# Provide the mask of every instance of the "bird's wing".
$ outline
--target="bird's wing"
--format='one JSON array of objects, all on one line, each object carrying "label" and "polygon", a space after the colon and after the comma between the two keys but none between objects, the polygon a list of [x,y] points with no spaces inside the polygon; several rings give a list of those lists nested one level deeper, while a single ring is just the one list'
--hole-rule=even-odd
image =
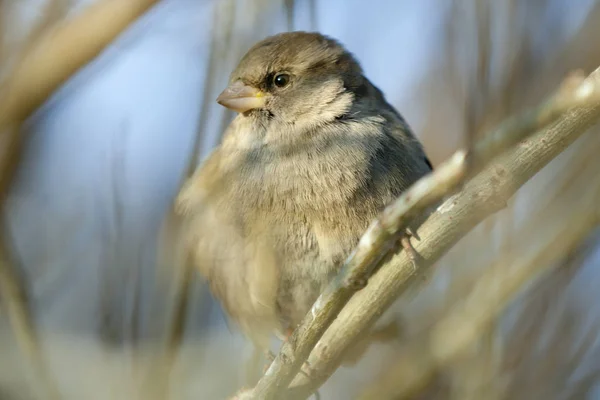
[{"label": "bird's wing", "polygon": [[371,82],[365,78],[368,92],[372,94],[371,98],[372,100],[371,106],[375,108],[385,120],[385,124],[384,128],[387,135],[397,141],[407,155],[414,157],[411,163],[409,159],[406,163],[414,166],[416,174],[420,176],[425,172],[426,173],[433,169],[432,164],[426,154],[423,147],[404,118],[386,99],[382,91]]},{"label": "bird's wing", "polygon": [[242,210],[237,206],[233,195],[236,176],[223,173],[219,151],[215,150],[192,177],[185,184],[176,200],[175,211],[181,220],[181,236],[182,244],[191,263],[207,281],[213,295],[221,302],[227,313],[258,346],[267,348],[269,338],[276,326],[275,298],[278,285],[278,275],[270,245],[260,242],[260,236],[248,234],[240,214]]}]

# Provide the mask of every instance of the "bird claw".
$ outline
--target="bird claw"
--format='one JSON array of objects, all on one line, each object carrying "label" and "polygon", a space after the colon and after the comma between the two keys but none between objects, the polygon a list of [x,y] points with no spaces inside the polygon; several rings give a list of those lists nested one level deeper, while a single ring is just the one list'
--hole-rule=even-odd
[{"label": "bird claw", "polygon": [[[267,365],[264,367],[264,371],[262,372],[266,373],[266,372],[273,362],[275,360],[276,356],[271,350],[265,350],[264,355],[267,361]],[[278,338],[284,342],[288,341],[291,336],[293,332],[293,329],[291,327],[287,327],[283,333],[280,331],[276,334]]]},{"label": "bird claw", "polygon": [[406,253],[413,267],[413,273],[416,273],[418,265],[417,262],[418,258],[418,254],[412,245],[410,238],[413,234],[408,230],[400,238],[400,243],[402,247]]}]

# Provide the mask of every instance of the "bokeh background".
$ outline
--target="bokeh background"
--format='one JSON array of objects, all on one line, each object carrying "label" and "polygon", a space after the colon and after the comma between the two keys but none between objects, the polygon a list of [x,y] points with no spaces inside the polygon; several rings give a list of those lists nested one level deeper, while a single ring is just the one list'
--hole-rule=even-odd
[{"label": "bokeh background", "polygon": [[[65,399],[141,399],[151,351],[163,340],[173,297],[156,268],[156,249],[161,223],[189,166],[205,156],[216,144],[232,115],[214,101],[240,57],[255,41],[284,30],[318,30],[339,39],[360,60],[367,75],[407,119],[435,165],[508,116],[536,104],[555,89],[570,70],[581,69],[588,73],[600,65],[600,3],[596,0],[370,0],[162,0],[138,20],[105,51],[62,86],[25,124],[26,144],[3,212],[8,222],[7,229],[28,288],[29,304],[43,339],[44,348]],[[444,371],[421,398],[474,398],[473,383],[484,386],[485,398],[536,399],[600,399],[600,235],[594,233],[582,246],[559,261],[555,269],[528,287],[499,318],[491,334],[494,347],[477,343]],[[502,211],[483,222],[442,259],[421,289],[402,298],[392,310],[406,338],[418,335],[458,302],[489,263],[509,252],[537,246],[536,237],[518,235],[543,205],[557,201],[565,212],[546,216],[559,225],[578,204],[565,192],[587,191],[598,182],[600,145],[599,130],[593,128],[524,186]],[[243,384],[243,362],[250,354],[249,344],[230,326],[200,280],[195,280],[188,310],[185,338],[172,379],[172,399],[224,399]],[[393,345],[374,345],[360,363],[351,368],[341,368],[320,392],[323,399],[350,399],[395,360]],[[33,399],[31,376],[4,317],[0,326],[0,399]],[[46,0],[5,1],[0,24],[9,47],[16,54],[43,13]],[[58,19],[73,17],[92,1],[70,1]],[[10,62],[0,65],[0,77],[10,66]],[[493,368],[489,368],[490,352],[495,353]]]}]

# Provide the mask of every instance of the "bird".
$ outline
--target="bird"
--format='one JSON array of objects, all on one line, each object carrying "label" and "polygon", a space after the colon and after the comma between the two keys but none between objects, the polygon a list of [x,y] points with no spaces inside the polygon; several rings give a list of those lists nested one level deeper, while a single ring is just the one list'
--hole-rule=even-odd
[{"label": "bird", "polygon": [[263,39],[249,49],[231,74],[228,85],[215,101],[237,114],[225,131],[221,141],[183,184],[174,201],[174,213],[179,221],[180,241],[189,262],[208,283],[211,293],[221,304],[228,316],[258,348],[268,351],[272,337],[285,338],[297,326],[326,286],[338,272],[368,226],[386,206],[419,179],[432,171],[432,166],[422,145],[399,112],[387,101],[383,93],[366,76],[359,62],[338,40],[317,32],[294,31],[281,33]]}]

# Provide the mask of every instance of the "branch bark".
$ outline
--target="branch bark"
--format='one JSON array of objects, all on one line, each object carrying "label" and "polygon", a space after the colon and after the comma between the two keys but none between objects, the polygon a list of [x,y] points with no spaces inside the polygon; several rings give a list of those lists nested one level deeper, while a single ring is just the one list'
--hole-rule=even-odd
[{"label": "branch bark", "polygon": [[[320,386],[339,364],[343,352],[359,334],[372,324],[400,293],[399,281],[405,283],[417,272],[413,266],[392,269],[389,262],[375,277],[386,275],[387,282],[378,282],[379,288],[375,289],[372,281],[360,295],[371,292],[372,298],[364,306],[352,311],[365,318],[362,323],[349,315],[344,308],[357,290],[364,286],[372,273],[396,245],[399,237],[413,220],[421,215],[445,197],[456,192],[467,179],[480,171],[491,160],[538,130],[557,120],[575,106],[598,102],[600,91],[600,69],[585,80],[580,73],[571,75],[553,96],[540,106],[519,116],[509,119],[496,130],[477,143],[469,152],[459,151],[432,173],[416,183],[393,203],[385,209],[380,218],[372,223],[338,275],[317,300],[308,314],[286,343],[282,345],[280,352],[252,392],[256,399],[279,399],[317,344],[319,354],[324,355],[323,345],[326,349],[329,362],[324,364],[325,370],[319,371],[320,359],[310,361],[314,383],[302,396],[306,397]],[[356,330],[341,327],[345,338],[335,337],[335,350],[324,344],[329,332],[319,341],[329,326],[340,326],[341,315],[347,315],[348,321],[356,324]],[[446,246],[439,246],[435,257],[420,261],[420,268],[427,268],[454,243],[447,242]],[[490,213],[502,206],[491,198],[488,204],[493,206]],[[463,235],[457,234],[454,238],[456,242]],[[432,248],[442,244],[433,242]],[[419,236],[428,237],[420,232]],[[481,219],[487,214],[483,213]]]},{"label": "branch bark", "polygon": [[[419,236],[423,239],[414,245],[420,257],[419,268],[425,272],[448,250],[483,219],[501,209],[517,190],[549,162],[600,119],[600,107],[596,100],[592,105],[582,106],[565,113],[555,124],[539,132],[502,156],[467,183],[461,191],[444,202],[419,229]],[[310,379],[299,375],[293,383],[289,398],[306,398],[323,384],[339,365],[345,351],[359,335],[366,331],[377,319],[411,284],[415,275],[412,264],[404,252],[398,254],[372,277],[367,287],[352,298],[323,336],[308,359],[312,369]],[[600,80],[600,71],[596,70],[586,81],[597,85]]]}]

